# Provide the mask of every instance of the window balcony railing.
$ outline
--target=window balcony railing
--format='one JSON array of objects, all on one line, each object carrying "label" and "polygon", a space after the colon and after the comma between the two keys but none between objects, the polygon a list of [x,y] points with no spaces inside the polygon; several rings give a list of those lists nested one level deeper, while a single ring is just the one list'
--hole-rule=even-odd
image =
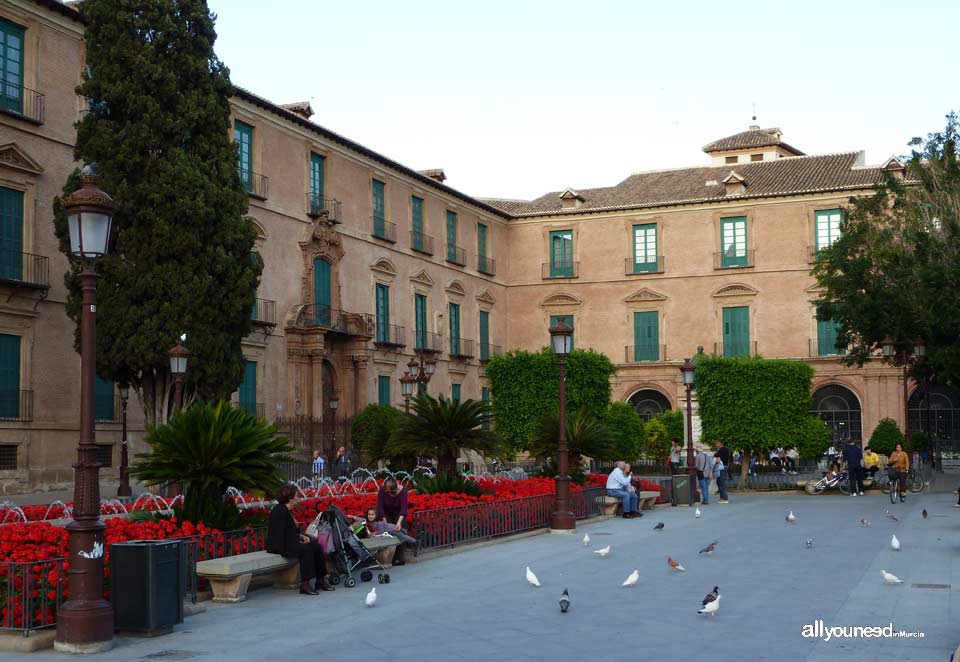
[{"label": "window balcony railing", "polygon": [[498,356],[502,355],[502,346],[493,344],[480,342],[479,345],[479,360],[482,364],[488,362],[492,356]]},{"label": "window balcony railing", "polygon": [[121,422],[123,402],[119,394],[115,394],[108,399],[99,397],[95,398],[95,423],[102,424],[113,424]]},{"label": "window balcony railing", "polygon": [[755,250],[741,250],[737,249],[714,253],[714,269],[721,269],[744,268],[755,266]]},{"label": "window balcony railing", "polygon": [[846,354],[846,349],[839,349],[830,343],[832,339],[823,339],[813,338],[809,340],[809,348],[808,357],[831,357],[842,356]]},{"label": "window balcony railing", "polygon": [[242,409],[248,413],[258,417],[259,418],[265,418],[265,403],[259,402],[241,401],[234,403],[237,408]]},{"label": "window balcony railing", "polygon": [[735,340],[733,341],[721,342],[715,343],[714,353],[719,356],[731,357],[742,356],[749,356],[753,357],[757,356],[757,341]]},{"label": "window balcony railing", "polygon": [[0,251],[0,282],[13,283],[26,287],[45,289],[49,287],[49,261],[47,257],[33,254],[13,251]]},{"label": "window balcony railing", "polygon": [[270,326],[276,326],[276,302],[272,300],[257,298],[251,312],[251,320],[255,325]]},{"label": "window balcony railing", "polygon": [[44,120],[44,107],[45,99],[44,95],[36,91],[18,85],[0,81],[0,112],[16,116],[36,124],[42,124]]},{"label": "window balcony railing", "polygon": [[414,251],[428,255],[434,255],[434,238],[421,232],[412,231],[410,232],[411,240],[411,247]]},{"label": "window balcony railing", "polygon": [[625,274],[630,275],[639,274],[664,273],[664,256],[657,256],[656,261],[639,261],[635,258],[627,258],[625,261]]},{"label": "window balcony railing", "polygon": [[378,321],[376,325],[376,331],[374,341],[377,346],[393,348],[399,348],[405,346],[405,334],[404,327],[398,325],[384,324]]},{"label": "window balcony railing", "polygon": [[307,204],[307,215],[313,218],[317,218],[321,216],[325,215],[330,222],[335,223],[340,223],[342,219],[341,210],[341,202],[333,198],[328,198],[312,193],[306,193]]},{"label": "window balcony railing", "polygon": [[331,332],[351,336],[362,336],[373,337],[375,333],[375,324],[374,315],[367,313],[353,313],[336,309],[324,304],[311,304],[302,306],[297,316],[296,323],[297,328],[322,328]]},{"label": "window balcony railing", "polygon": [[397,228],[396,224],[376,216],[372,216],[372,227],[371,234],[376,238],[396,244],[397,236]]},{"label": "window balcony railing", "polygon": [[250,170],[241,169],[238,170],[242,185],[251,197],[253,197],[264,200],[268,198],[268,177]]},{"label": "window balcony railing", "polygon": [[461,266],[466,266],[467,262],[466,254],[466,250],[454,244],[448,243],[446,246],[446,260],[447,262]]},{"label": "window balcony railing", "polygon": [[414,349],[417,351],[432,353],[441,353],[443,345],[442,339],[442,335],[438,333],[433,333],[420,330],[415,330],[415,345]]},{"label": "window balcony railing", "polygon": [[475,357],[474,340],[456,337],[451,337],[450,342],[449,353],[451,357],[466,359]]},{"label": "window balcony railing", "polygon": [[666,345],[660,344],[642,344],[642,345],[625,346],[625,363],[632,364],[641,363],[666,361]]},{"label": "window balcony railing", "polygon": [[33,417],[33,395],[31,390],[0,390],[0,421],[32,421]]},{"label": "window balcony railing", "polygon": [[478,255],[477,258],[477,271],[492,276],[496,274],[496,264],[494,259],[488,256]]},{"label": "window balcony railing", "polygon": [[823,252],[826,250],[826,247],[818,247],[814,245],[807,247],[807,264],[815,264],[821,260]]},{"label": "window balcony railing", "polygon": [[579,261],[562,261],[560,262],[550,262],[542,263],[542,279],[567,278],[577,278],[579,274]]}]

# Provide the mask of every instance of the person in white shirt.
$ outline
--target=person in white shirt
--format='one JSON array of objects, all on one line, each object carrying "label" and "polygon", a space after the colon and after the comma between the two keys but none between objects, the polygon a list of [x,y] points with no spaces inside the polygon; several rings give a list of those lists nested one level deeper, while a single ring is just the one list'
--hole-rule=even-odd
[{"label": "person in white shirt", "polygon": [[617,461],[613,470],[608,477],[606,485],[606,491],[608,496],[620,498],[622,502],[623,518],[629,519],[642,516],[638,511],[638,498],[630,478],[623,473],[627,463],[623,461]]},{"label": "person in white shirt", "polygon": [[313,450],[313,463],[312,463],[314,482],[314,488],[319,487],[319,483],[323,478],[325,462],[320,450]]}]

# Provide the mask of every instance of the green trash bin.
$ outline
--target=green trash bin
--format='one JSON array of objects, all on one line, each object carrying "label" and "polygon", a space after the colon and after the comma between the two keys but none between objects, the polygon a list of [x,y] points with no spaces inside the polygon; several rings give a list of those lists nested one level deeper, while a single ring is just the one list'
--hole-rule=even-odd
[{"label": "green trash bin", "polygon": [[693,487],[691,483],[689,474],[674,474],[672,477],[672,493],[671,498],[673,506],[687,506],[692,505],[695,501],[692,491]]},{"label": "green trash bin", "polygon": [[151,540],[116,543],[111,546],[110,575],[111,599],[114,609],[116,629],[151,636],[170,633],[175,625],[183,622],[184,614],[183,610],[187,571],[187,544],[178,540]]}]

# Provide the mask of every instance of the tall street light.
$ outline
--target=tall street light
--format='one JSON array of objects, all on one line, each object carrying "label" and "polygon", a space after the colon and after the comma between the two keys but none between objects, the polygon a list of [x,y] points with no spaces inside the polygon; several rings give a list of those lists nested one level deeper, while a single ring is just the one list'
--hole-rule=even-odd
[{"label": "tall street light", "polygon": [[432,354],[424,352],[418,352],[415,356],[411,358],[407,365],[407,372],[414,381],[418,395],[427,393],[427,386],[435,372],[436,368],[437,362]]},{"label": "tall street light", "polygon": [[549,328],[552,349],[556,355],[559,369],[559,423],[557,460],[558,464],[558,473],[555,478],[556,486],[555,507],[550,519],[550,527],[552,531],[573,532],[576,528],[575,517],[571,507],[568,448],[566,434],[566,383],[565,364],[566,358],[572,350],[573,326],[566,323],[561,316],[555,325]]},{"label": "tall street light", "polygon": [[127,430],[127,408],[129,393],[129,384],[121,384],[118,388],[121,400],[121,421],[122,425],[121,434],[121,450],[120,483],[118,489],[118,497],[128,497],[132,496],[132,492],[129,480],[129,464]]},{"label": "tall street light", "polygon": [[696,470],[694,458],[692,427],[692,411],[691,396],[694,385],[696,366],[688,357],[680,368],[682,382],[685,387],[686,391],[687,466],[688,478],[690,485],[690,502],[691,506],[695,502],[696,488],[697,483],[696,478]]},{"label": "tall street light", "polygon": [[414,384],[418,381],[413,377],[412,377],[409,371],[405,371],[399,380],[401,384],[401,392],[404,399],[404,403],[405,413],[409,413],[409,402],[414,390]]},{"label": "tall street light", "polygon": [[[186,334],[183,334],[177,344],[172,348],[168,352],[170,367],[170,371],[174,379],[174,399],[175,411],[179,411],[183,408],[184,390],[184,379],[187,371],[188,361],[190,354],[189,350],[182,344],[186,338]],[[172,497],[177,496],[182,494],[182,486],[179,480],[168,484],[168,496]]]},{"label": "tall street light", "polygon": [[68,219],[71,253],[83,265],[79,276],[82,292],[81,319],[81,391],[80,436],[74,473],[74,503],[73,520],[66,526],[69,536],[68,600],[59,608],[54,646],[57,651],[73,653],[95,653],[111,649],[114,642],[114,619],[112,605],[103,597],[105,525],[100,518],[99,465],[96,458],[95,431],[96,317],[96,291],[98,276],[95,267],[96,260],[108,252],[114,206],[111,198],[98,187],[99,179],[94,166],[86,166],[81,175],[82,187],[62,200]]},{"label": "tall street light", "polygon": [[903,368],[904,434],[907,452],[912,461],[912,441],[909,429],[909,400],[908,377],[909,369],[922,363],[926,355],[925,343],[919,339],[909,344],[898,343],[888,335],[881,342],[881,347],[884,359],[889,363],[894,366]]}]

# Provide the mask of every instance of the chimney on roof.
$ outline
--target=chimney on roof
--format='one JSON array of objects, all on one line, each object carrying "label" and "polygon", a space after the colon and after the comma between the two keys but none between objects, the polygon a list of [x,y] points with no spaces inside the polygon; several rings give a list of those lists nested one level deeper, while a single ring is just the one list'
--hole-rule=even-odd
[{"label": "chimney on roof", "polygon": [[447,178],[442,168],[432,169],[418,171],[418,173],[429,178],[434,180],[442,184]]},{"label": "chimney on roof", "polygon": [[579,207],[584,203],[585,198],[573,189],[568,187],[560,195],[562,209],[570,209]]},{"label": "chimney on roof", "polygon": [[741,195],[745,193],[747,184],[744,178],[734,171],[731,171],[729,175],[721,181],[723,182],[725,189],[725,195],[730,196],[737,195]]}]

